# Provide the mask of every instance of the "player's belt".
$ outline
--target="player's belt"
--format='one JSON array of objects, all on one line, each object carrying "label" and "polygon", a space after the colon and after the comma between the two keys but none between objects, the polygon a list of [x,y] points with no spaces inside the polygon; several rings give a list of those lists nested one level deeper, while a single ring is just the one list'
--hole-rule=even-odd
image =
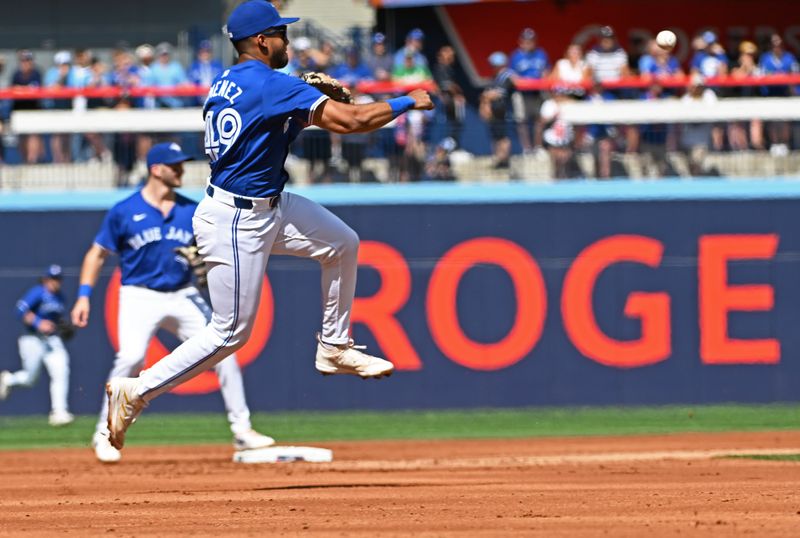
[{"label": "player's belt", "polygon": [[[253,209],[255,200],[235,195],[221,189],[208,185],[206,191],[207,195],[240,209]],[[273,209],[277,206],[280,200],[280,194],[272,197],[261,199],[257,199],[256,202],[262,201],[267,202],[270,208]]]}]

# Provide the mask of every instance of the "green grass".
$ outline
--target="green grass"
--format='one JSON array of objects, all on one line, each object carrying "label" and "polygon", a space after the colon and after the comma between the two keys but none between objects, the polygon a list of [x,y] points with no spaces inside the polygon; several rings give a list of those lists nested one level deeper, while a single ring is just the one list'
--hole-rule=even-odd
[{"label": "green grass", "polygon": [[[545,408],[386,412],[324,412],[258,413],[253,416],[254,427],[284,442],[399,439],[514,438],[551,436],[620,435],[701,432],[778,430],[800,429],[800,405],[775,404],[771,405],[727,405],[607,408]],[[126,443],[133,445],[230,443],[230,433],[223,413],[209,414],[160,414],[146,412],[129,432]],[[0,449],[9,449],[88,446],[96,417],[82,416],[66,428],[50,428],[45,417],[0,417]]]},{"label": "green grass", "polygon": [[726,458],[733,459],[748,459],[772,461],[800,461],[800,454],[757,454],[749,455],[743,454],[745,455],[740,455],[726,456]]}]

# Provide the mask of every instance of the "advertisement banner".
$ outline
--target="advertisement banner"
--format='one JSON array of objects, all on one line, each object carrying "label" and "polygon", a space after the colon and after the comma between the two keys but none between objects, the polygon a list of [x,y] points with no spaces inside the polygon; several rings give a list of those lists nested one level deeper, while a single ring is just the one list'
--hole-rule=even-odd
[{"label": "advertisement banner", "polygon": [[[685,200],[364,205],[331,208],[358,232],[362,240],[353,327],[354,340],[397,364],[392,378],[369,382],[345,376],[323,377],[314,370],[315,334],[320,324],[320,270],[313,260],[271,257],[254,336],[240,353],[250,405],[254,410],[463,408],[480,407],[799,401],[800,370],[800,234],[796,233],[800,199],[767,200]],[[12,308],[48,263],[60,263],[66,268],[65,293],[70,303],[74,300],[79,266],[104,213],[100,211],[0,212],[10,255],[0,259],[1,370],[19,368],[16,339],[22,327]],[[72,373],[70,399],[75,413],[95,413],[115,349],[118,277],[109,263],[93,297],[91,324],[69,343]],[[215,376],[209,372],[152,403],[155,410],[222,410]],[[32,389],[15,391],[0,407],[0,415],[48,411],[47,383],[41,381]],[[179,343],[173,335],[161,330],[152,343],[148,361],[155,360]]]}]

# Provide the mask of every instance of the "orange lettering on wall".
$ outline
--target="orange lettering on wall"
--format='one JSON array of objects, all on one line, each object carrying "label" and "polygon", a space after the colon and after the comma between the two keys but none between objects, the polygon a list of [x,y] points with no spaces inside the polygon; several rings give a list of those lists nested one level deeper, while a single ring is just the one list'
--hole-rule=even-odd
[{"label": "orange lettering on wall", "polygon": [[[250,337],[247,342],[236,354],[237,362],[243,367],[256,359],[265,347],[271,332],[273,320],[273,297],[271,287],[265,275],[262,290],[261,298],[258,308],[254,327]],[[106,290],[105,311],[106,326],[109,339],[114,350],[118,351],[118,327],[120,272],[117,268],[112,275]],[[211,370],[202,373],[190,380],[172,389],[171,393],[182,394],[205,394],[219,390],[219,382],[215,373]],[[149,344],[145,359],[145,368],[150,366],[169,354],[169,350],[154,335]]]},{"label": "orange lettering on wall", "polygon": [[350,323],[363,323],[371,331],[382,351],[398,370],[418,370],[422,368],[422,363],[401,325],[394,316],[407,303],[411,290],[411,278],[409,268],[401,253],[387,244],[374,241],[362,241],[360,245],[358,263],[373,268],[379,273],[381,281],[380,289],[372,297],[355,297]]},{"label": "orange lettering on wall", "polygon": [[774,257],[777,249],[779,238],[776,234],[743,235],[706,235],[700,237],[698,277],[700,336],[700,355],[705,364],[774,364],[780,362],[780,343],[775,339],[731,339],[728,334],[728,312],[733,311],[770,311],[774,304],[774,291],[772,285],[728,285],[727,263],[731,260],[752,259],[770,259]]},{"label": "orange lettering on wall", "polygon": [[[510,366],[522,359],[534,348],[541,335],[546,315],[546,290],[541,272],[535,260],[520,246],[505,239],[485,237],[466,241],[454,247],[443,256],[434,269],[430,282],[427,299],[427,317],[433,339],[444,354],[456,363],[475,370],[496,370]],[[485,344],[476,342],[467,337],[462,330],[458,319],[457,302],[458,285],[464,274],[477,264],[492,264],[503,268],[510,276],[514,286],[517,309],[514,325],[508,334],[498,342]],[[492,312],[483,312],[487,316],[491,316]]]},{"label": "orange lettering on wall", "polygon": [[575,346],[583,355],[605,365],[623,368],[629,368],[649,365],[666,359],[671,353],[670,297],[667,293],[633,292],[628,296],[624,312],[627,317],[641,319],[641,338],[633,341],[622,341],[610,338],[598,326],[593,309],[593,293],[597,279],[604,270],[613,264],[621,262],[631,262],[643,264],[654,268],[659,266],[664,246],[658,241],[648,237],[628,235],[617,235],[599,240],[582,251],[573,263],[564,280],[561,307],[565,330]]}]

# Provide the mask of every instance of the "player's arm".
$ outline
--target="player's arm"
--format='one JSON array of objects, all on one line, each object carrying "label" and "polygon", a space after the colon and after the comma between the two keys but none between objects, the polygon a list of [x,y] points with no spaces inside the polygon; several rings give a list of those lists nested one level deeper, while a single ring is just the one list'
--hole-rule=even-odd
[{"label": "player's arm", "polygon": [[88,249],[83,261],[80,274],[80,285],[77,299],[71,313],[72,322],[75,326],[83,328],[87,326],[89,318],[90,308],[90,294],[97,281],[101,269],[109,253],[109,251],[95,243]]},{"label": "player's arm", "polygon": [[35,312],[41,300],[41,293],[38,288],[33,288],[21,299],[16,303],[16,311],[17,315],[24,324],[43,334],[50,334],[54,332],[55,328],[55,324],[49,320],[40,318]]},{"label": "player's arm", "polygon": [[385,125],[401,114],[409,110],[433,110],[433,104],[427,91],[418,89],[412,91],[406,96],[395,98],[382,102],[357,105],[342,103],[329,99],[320,104],[315,110],[311,123],[327,130],[340,134],[361,133],[373,131]]}]

